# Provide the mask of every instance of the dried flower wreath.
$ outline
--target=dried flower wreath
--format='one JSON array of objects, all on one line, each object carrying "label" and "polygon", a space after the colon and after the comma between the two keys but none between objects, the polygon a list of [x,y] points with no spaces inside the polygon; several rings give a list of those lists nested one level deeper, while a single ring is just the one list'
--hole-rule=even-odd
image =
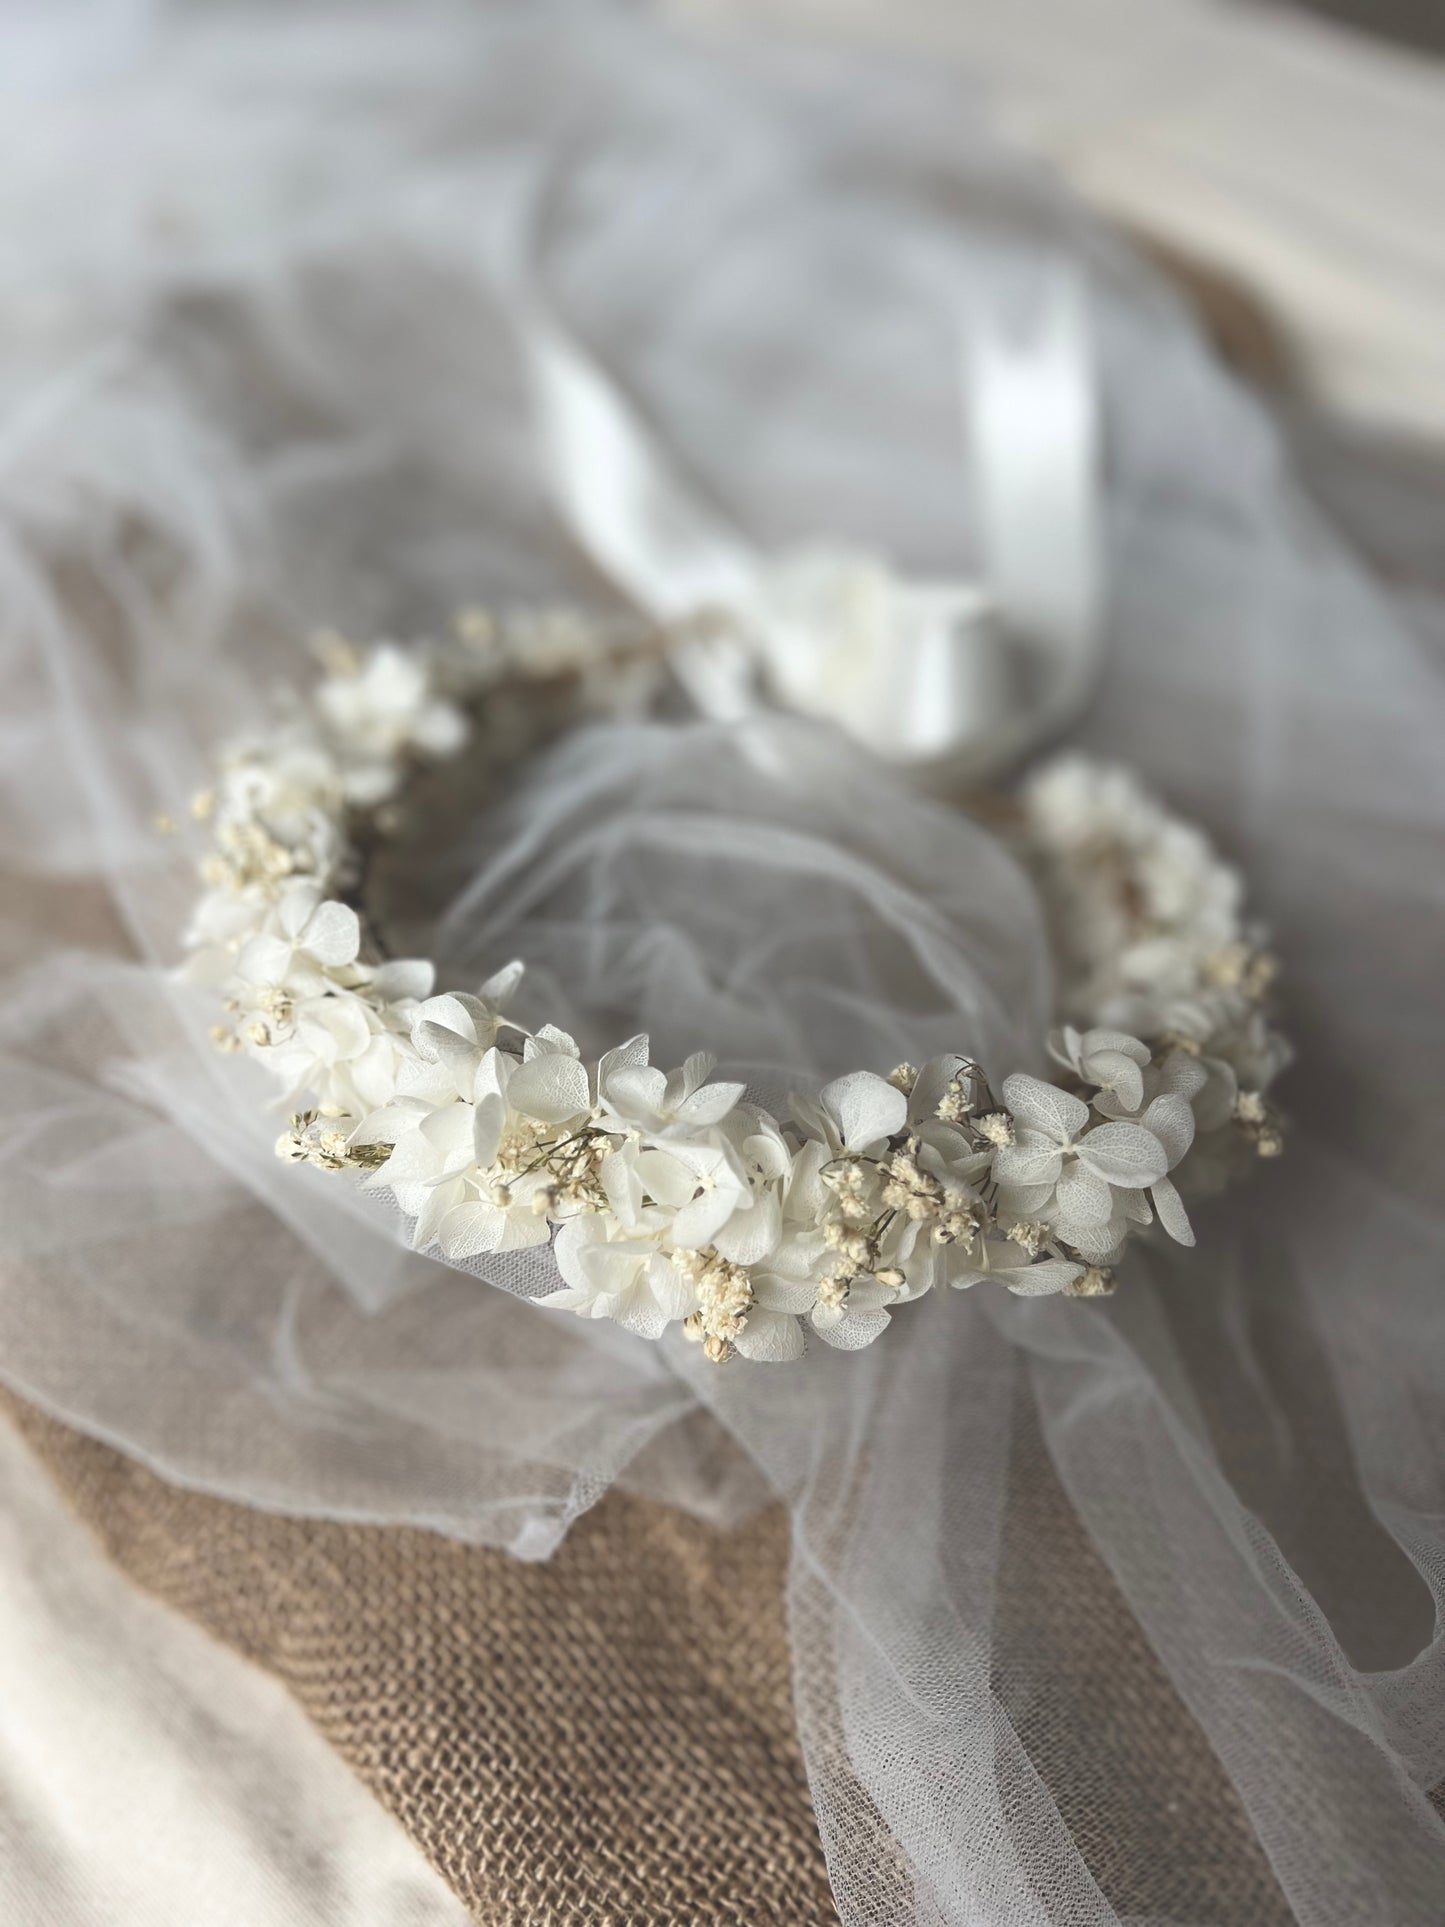
[{"label": "dried flower wreath", "polygon": [[1282,1137],[1264,1094],[1288,1053],[1264,1014],[1274,964],[1241,916],[1241,881],[1196,829],[1169,816],[1126,772],[1065,755],[1023,784],[1012,836],[1038,883],[1056,938],[1061,1024],[1047,1039],[1059,1081],[1014,1073],[995,1092],[967,1055],[845,1075],[776,1119],[698,1053],[671,1074],[651,1065],[645,1036],[584,1064],[571,1037],[549,1025],[531,1033],[505,1014],[522,967],[512,963],[473,994],[435,990],[430,962],[386,959],[357,909],[363,845],[389,828],[401,788],[417,765],[476,746],[489,695],[510,682],[602,689],[659,653],[571,616],[497,624],[478,614],[460,622],[461,650],[330,647],[325,676],[264,738],[232,745],[192,812],[212,833],[184,974],[220,989],[227,1014],[211,1035],[222,1050],[247,1052],[276,1076],[292,1114],[276,1152],[389,1190],[412,1221],[412,1243],[455,1261],[552,1242],[562,1286],[540,1301],[656,1339],[675,1322],[714,1359],[794,1360],[808,1328],[845,1350],[872,1343],[897,1307],[933,1289],[995,1282],[1018,1294],[1103,1295],[1130,1235],[1155,1221],[1179,1243],[1194,1242],[1180,1190],[1214,1185],[1243,1152],[1275,1156]]}]

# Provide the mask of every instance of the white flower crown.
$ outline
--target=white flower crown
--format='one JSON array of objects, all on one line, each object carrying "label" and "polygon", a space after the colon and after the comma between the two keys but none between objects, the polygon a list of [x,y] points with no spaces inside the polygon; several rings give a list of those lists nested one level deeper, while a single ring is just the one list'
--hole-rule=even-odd
[{"label": "white flower crown", "polygon": [[459,624],[467,652],[333,649],[327,674],[268,737],[229,748],[217,786],[194,800],[193,814],[214,830],[184,974],[222,989],[227,1019],[211,1032],[220,1049],[249,1053],[283,1084],[293,1114],[276,1152],[333,1171],[360,1170],[413,1220],[412,1243],[455,1261],[552,1242],[563,1286],[539,1302],[619,1324],[652,1340],[676,1322],[714,1358],[796,1359],[809,1326],[830,1344],[856,1350],[880,1335],[896,1306],[934,1289],[994,1281],[1019,1294],[1102,1295],[1129,1235],[1155,1220],[1179,1243],[1194,1242],[1179,1187],[1215,1182],[1241,1148],[1271,1157],[1282,1142],[1263,1095],[1288,1053],[1263,1014],[1273,963],[1241,921],[1241,882],[1197,830],[1168,816],[1126,772],[1065,756],[1023,786],[1012,836],[1038,881],[1057,942],[1063,1024],[1047,1038],[1061,1080],[1009,1075],[995,1098],[979,1066],[965,1055],[842,1076],[780,1120],[746,1099],[742,1084],[710,1081],[714,1059],[699,1052],[670,1075],[652,1066],[641,1035],[585,1065],[571,1037],[549,1025],[531,1033],[504,1014],[522,967],[512,963],[473,994],[435,993],[430,962],[386,961],[348,897],[360,892],[360,844],[384,830],[409,770],[476,741],[488,693],[507,681],[610,687],[625,664],[647,670],[659,655],[634,636],[619,650],[597,627],[567,616],[497,627],[482,617]]}]

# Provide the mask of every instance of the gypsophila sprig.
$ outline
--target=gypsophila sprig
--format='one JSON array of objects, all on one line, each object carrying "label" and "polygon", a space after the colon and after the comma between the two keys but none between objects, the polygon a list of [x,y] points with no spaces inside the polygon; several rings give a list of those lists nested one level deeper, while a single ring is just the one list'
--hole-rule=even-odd
[{"label": "gypsophila sprig", "polygon": [[1258,931],[1242,922],[1240,881],[1197,830],[1172,818],[1125,772],[1066,757],[1038,773],[1021,794],[1017,851],[1035,875],[1053,929],[1061,979],[1060,1026],[1046,1039],[1058,1081],[1015,1072],[993,1089],[982,1067],[964,1054],[842,1076],[776,1119],[698,1052],[672,1073],[652,1065],[644,1036],[584,1063],[572,1038],[550,1025],[531,1033],[507,1015],[522,969],[511,963],[474,991],[437,991],[429,961],[385,959],[357,904],[363,851],[384,829],[411,770],[431,759],[487,747],[485,695],[508,681],[606,690],[609,661],[651,669],[658,637],[616,639],[569,612],[507,624],[471,610],[451,652],[323,641],[324,678],[265,735],[233,746],[190,812],[209,837],[183,974],[220,995],[217,1047],[264,1064],[284,1092],[277,1156],[388,1191],[411,1222],[412,1243],[455,1264],[550,1243],[561,1283],[540,1302],[657,1340],[674,1325],[713,1359],[794,1360],[811,1334],[842,1350],[869,1346],[902,1307],[930,1292],[993,1283],[1019,1295],[1107,1296],[1129,1239],[1152,1225],[1181,1244],[1194,1242],[1184,1196],[1244,1157],[1277,1156],[1283,1134],[1266,1094],[1288,1053],[1265,1013],[1275,965]]}]

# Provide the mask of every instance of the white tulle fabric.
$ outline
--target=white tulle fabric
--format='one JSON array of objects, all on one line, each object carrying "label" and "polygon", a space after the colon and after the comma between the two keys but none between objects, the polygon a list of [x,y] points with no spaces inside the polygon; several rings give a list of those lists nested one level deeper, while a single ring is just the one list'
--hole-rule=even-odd
[{"label": "white tulle fabric", "polygon": [[[545,1557],[573,1518],[619,1476],[721,1520],[778,1493],[794,1512],[790,1614],[800,1727],[840,1913],[849,1927],[1223,1921],[1197,1893],[1133,1903],[1075,1844],[1081,1810],[1130,1837],[1152,1796],[1075,1678],[1019,1632],[1016,1517],[1026,1474],[1047,1464],[1190,1719],[1217,1756],[1295,1920],[1316,1927],[1437,1918],[1445,1840],[1426,1793],[1445,1776],[1445,1435],[1438,997],[1445,778],[1438,610],[1374,584],[1302,499],[1270,427],[1217,370],[1177,306],[1072,208],[962,128],[973,119],[915,79],[670,43],[623,14],[348,10],[297,7],[66,36],[63,10],[36,19],[0,134],[12,246],[0,262],[0,569],[5,1155],[0,1162],[0,1370],[23,1393],[187,1482],[289,1511],[419,1523]],[[532,1253],[478,1279],[402,1250],[387,1211],[317,1172],[277,1166],[263,1080],[210,1052],[193,1008],[164,979],[194,883],[182,850],[150,827],[203,781],[210,747],[255,713],[316,622],[368,634],[434,630],[458,603],[590,592],[541,463],[488,227],[523,170],[549,176],[534,266],[556,304],[734,524],[770,550],[830,534],[932,575],[958,574],[978,508],[959,487],[953,330],[960,287],[1064,254],[1088,276],[1106,428],[1110,661],[1082,740],[1138,768],[1242,864],[1284,953],[1298,1063],[1280,1093],[1295,1122],[1288,1159],[1206,1215],[1197,1252],[1141,1249],[1109,1305],[968,1295],[918,1306],[887,1347],[808,1355],[779,1398],[774,1378],[533,1309],[548,1261]],[[651,1030],[659,1062],[708,1036],[731,1072],[776,1086],[963,1044],[995,1070],[1030,1061],[1051,1000],[1035,903],[987,835],[820,725],[783,724],[741,747],[723,726],[652,721],[611,724],[557,745],[435,850],[412,851],[405,897],[444,973],[465,984],[514,953],[579,1041]],[[1033,1545],[1029,1598],[1070,1583],[1060,1562]],[[75,902],[114,904],[111,942]],[[38,945],[69,916],[83,943]]]}]

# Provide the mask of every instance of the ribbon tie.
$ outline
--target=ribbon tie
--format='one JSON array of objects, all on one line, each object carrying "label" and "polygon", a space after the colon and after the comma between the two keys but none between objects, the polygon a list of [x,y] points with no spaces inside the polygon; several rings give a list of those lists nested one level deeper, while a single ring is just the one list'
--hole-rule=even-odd
[{"label": "ribbon tie", "polygon": [[964,439],[978,495],[982,556],[980,580],[913,581],[879,558],[818,544],[776,555],[763,554],[689,486],[615,384],[568,333],[534,287],[518,303],[517,319],[557,498],[573,536],[631,604],[660,622],[676,622],[714,609],[727,617],[706,639],[686,642],[677,671],[700,710],[719,720],[739,720],[757,707],[760,683],[778,703],[839,724],[884,757],[925,777],[972,782],[993,776],[1067,723],[1086,699],[1098,668],[1097,409],[1083,298],[1073,275],[1059,266],[1039,274],[1035,297],[1022,314],[995,296],[972,304],[962,332]]}]

